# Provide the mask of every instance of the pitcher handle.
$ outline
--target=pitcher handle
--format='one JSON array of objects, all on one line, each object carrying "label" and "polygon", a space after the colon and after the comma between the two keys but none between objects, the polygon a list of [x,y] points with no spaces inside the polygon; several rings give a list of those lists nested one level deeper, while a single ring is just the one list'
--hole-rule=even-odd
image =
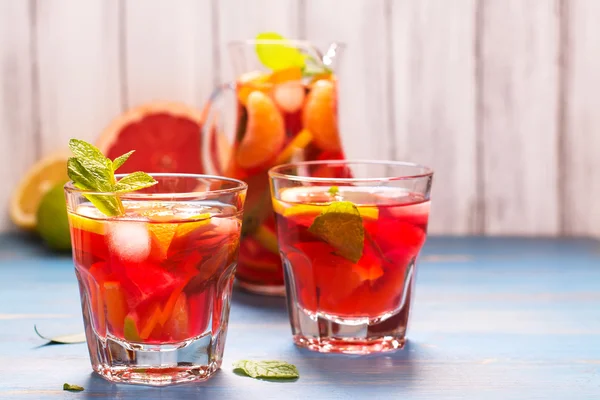
[{"label": "pitcher handle", "polygon": [[235,95],[236,86],[234,82],[229,82],[216,87],[212,92],[209,98],[202,109],[202,124],[201,128],[202,158],[205,169],[205,173],[216,175],[224,175],[227,167],[225,157],[223,146],[228,145],[224,141],[231,138],[228,148],[228,157],[232,155],[233,135],[224,136],[224,132],[221,131],[221,125],[222,121],[219,120],[219,108],[215,103],[226,93],[231,90]]}]

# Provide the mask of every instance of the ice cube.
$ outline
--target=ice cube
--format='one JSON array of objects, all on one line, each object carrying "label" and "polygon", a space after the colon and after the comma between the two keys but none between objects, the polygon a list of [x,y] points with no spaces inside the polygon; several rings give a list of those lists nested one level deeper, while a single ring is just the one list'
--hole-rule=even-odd
[{"label": "ice cube", "polygon": [[109,241],[109,247],[111,251],[118,255],[118,257],[124,261],[133,262],[140,262],[148,257],[150,250],[150,237],[145,223],[139,222],[119,221],[111,224],[108,237]]},{"label": "ice cube", "polygon": [[277,105],[284,111],[288,113],[293,113],[299,110],[302,106],[304,102],[305,90],[300,82],[286,82],[276,86],[274,90],[273,96]]}]

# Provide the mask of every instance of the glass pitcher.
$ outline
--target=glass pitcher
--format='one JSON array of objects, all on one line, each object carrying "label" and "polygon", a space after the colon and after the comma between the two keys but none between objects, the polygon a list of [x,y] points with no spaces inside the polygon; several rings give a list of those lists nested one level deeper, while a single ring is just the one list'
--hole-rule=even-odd
[{"label": "glass pitcher", "polygon": [[[232,42],[228,46],[236,79],[219,87],[212,94],[204,110],[203,139],[203,158],[207,172],[243,180],[249,184],[244,215],[239,257],[236,275],[238,285],[254,294],[285,295],[283,272],[279,253],[267,171],[273,166],[290,162],[317,160],[345,159],[338,127],[336,70],[343,45],[334,42],[323,52],[309,42],[283,40],[247,40]],[[324,169],[316,174],[331,178],[340,171]]]}]

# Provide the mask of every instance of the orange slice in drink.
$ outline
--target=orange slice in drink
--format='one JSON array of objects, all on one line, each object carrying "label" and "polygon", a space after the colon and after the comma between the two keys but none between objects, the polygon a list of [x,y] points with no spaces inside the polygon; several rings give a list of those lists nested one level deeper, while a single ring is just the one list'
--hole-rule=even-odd
[{"label": "orange slice in drink", "polygon": [[275,157],[282,148],[285,138],[285,130],[283,118],[273,101],[266,95],[260,91],[253,91],[248,97],[247,102],[248,122],[245,134],[237,149],[236,156],[236,161],[239,166],[243,168],[253,168],[265,163]]},{"label": "orange slice in drink", "polygon": [[329,80],[322,79],[316,82],[313,86],[307,97],[303,112],[303,126],[313,134],[315,144],[321,149],[325,151],[341,151],[341,146],[338,129],[337,114],[336,93],[335,84]]},{"label": "orange slice in drink", "polygon": [[270,90],[273,84],[269,81],[271,76],[259,71],[253,71],[255,72],[250,72],[243,75],[238,79],[237,90],[237,94],[238,100],[242,105],[246,106],[248,97],[253,91],[257,90],[267,94]]},{"label": "orange slice in drink", "polygon": [[115,281],[108,281],[103,284],[102,293],[104,298],[104,302],[106,310],[106,317],[110,326],[113,330],[118,329],[122,329],[124,325],[124,321],[127,313],[127,307],[125,295],[119,282]]}]

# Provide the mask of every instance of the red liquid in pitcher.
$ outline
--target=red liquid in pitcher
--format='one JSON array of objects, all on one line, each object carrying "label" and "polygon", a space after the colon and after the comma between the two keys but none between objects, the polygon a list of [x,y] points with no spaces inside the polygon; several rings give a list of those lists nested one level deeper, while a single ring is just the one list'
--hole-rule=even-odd
[{"label": "red liquid in pitcher", "polygon": [[[246,181],[249,185],[244,214],[243,237],[240,246],[239,262],[236,274],[242,286],[258,292],[283,294],[283,275],[270,196],[268,169],[283,163],[302,160],[327,160],[344,159],[338,130],[336,81],[334,74],[305,78],[298,67],[269,73],[250,73],[239,78],[237,86],[238,112],[236,137],[230,158],[226,163],[225,175]],[[326,167],[314,172],[314,176],[342,177]]]}]

